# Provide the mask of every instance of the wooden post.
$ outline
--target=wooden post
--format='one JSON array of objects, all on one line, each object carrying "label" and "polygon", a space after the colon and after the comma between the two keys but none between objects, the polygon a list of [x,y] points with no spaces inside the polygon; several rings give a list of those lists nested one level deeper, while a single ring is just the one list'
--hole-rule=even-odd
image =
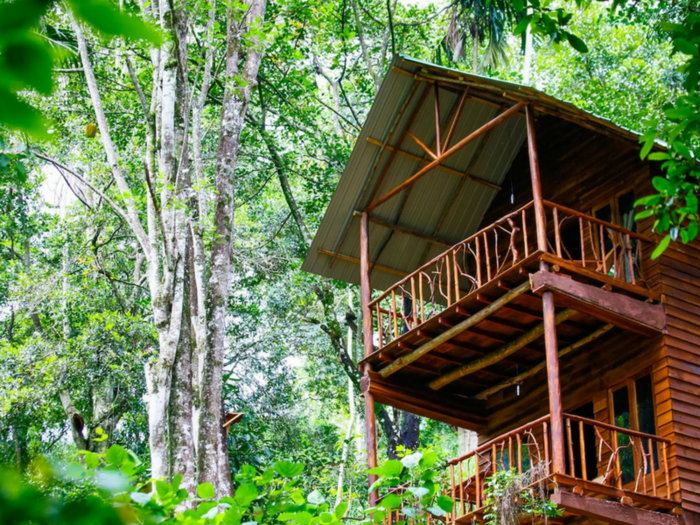
[{"label": "wooden post", "polygon": [[537,241],[537,249],[544,252],[547,252],[546,223],[546,215],[542,197],[539,163],[536,141],[534,115],[534,111],[530,105],[525,107],[526,115],[529,159],[534,208],[536,221]]},{"label": "wooden post", "polygon": [[374,350],[373,345],[373,337],[372,314],[369,305],[371,301],[370,266],[369,243],[369,217],[367,212],[361,214],[360,249],[360,270],[361,274],[360,278],[361,286],[361,301],[363,321],[363,333],[365,356],[366,357],[372,354]]},{"label": "wooden post", "polygon": [[552,291],[544,291],[543,296],[543,315],[548,387],[551,421],[552,465],[554,474],[565,474],[565,468],[563,416],[561,401],[561,394],[559,378],[559,364],[556,333],[556,327],[554,297]]},{"label": "wooden post", "polygon": [[[377,465],[377,450],[376,427],[376,419],[374,405],[374,400],[372,394],[368,391],[364,392],[365,408],[365,426],[367,457],[367,463],[368,469],[374,469]],[[378,493],[376,490],[371,492],[369,496],[370,502],[370,506],[375,507],[378,501]],[[368,489],[376,482],[377,478],[376,474],[368,474]]]},{"label": "wooden post", "polygon": [[[360,246],[361,296],[364,348],[365,356],[370,356],[374,352],[373,341],[372,313],[369,305],[371,300],[369,237],[369,217],[367,212],[361,214]],[[377,467],[376,420],[373,395],[367,390],[364,394],[365,402],[365,414],[367,459],[368,469]],[[376,506],[378,498],[378,491],[373,491],[370,495],[370,506]],[[370,488],[377,479],[376,475],[370,474],[368,480]],[[364,372],[368,373],[369,364]]]}]

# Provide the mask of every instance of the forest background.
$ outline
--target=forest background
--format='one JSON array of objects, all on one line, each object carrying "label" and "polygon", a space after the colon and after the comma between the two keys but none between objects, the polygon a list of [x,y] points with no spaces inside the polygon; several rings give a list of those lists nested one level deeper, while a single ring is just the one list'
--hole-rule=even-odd
[{"label": "forest background", "polygon": [[[366,498],[366,482],[357,360],[362,348],[357,289],[300,272],[301,264],[394,52],[529,85],[634,130],[662,129],[668,110],[690,88],[667,23],[685,22],[692,6],[682,3],[648,3],[612,8],[607,4],[525,3],[475,0],[429,3],[392,0],[275,1],[271,2],[120,3],[120,7],[160,29],[102,26],[71,4],[46,4],[27,51],[47,47],[50,75],[4,80],[21,98],[45,115],[0,129],[0,255],[0,460],[30,476],[46,458],[73,462],[81,451],[100,451],[115,442],[135,452],[156,475],[184,474],[187,489],[205,480],[224,495],[231,487],[222,470],[238,473],[245,463],[260,467],[282,458],[306,464],[304,485],[353,501]],[[453,455],[469,438],[449,426],[386,409],[379,411],[381,454],[393,458],[407,448],[432,447]],[[683,216],[672,215],[659,229],[671,237],[696,235]],[[220,421],[231,413],[244,413],[242,420],[223,432]],[[542,29],[540,12],[550,12],[557,26]]]}]

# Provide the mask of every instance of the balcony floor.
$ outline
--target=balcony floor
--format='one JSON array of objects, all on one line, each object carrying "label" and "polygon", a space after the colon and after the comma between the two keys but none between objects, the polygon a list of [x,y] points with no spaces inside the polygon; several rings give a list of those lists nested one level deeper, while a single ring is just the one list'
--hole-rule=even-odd
[{"label": "balcony floor", "polygon": [[[559,351],[583,346],[590,334],[600,333],[601,340],[622,329],[653,335],[660,333],[663,313],[660,306],[649,304],[655,297],[644,288],[588,270],[548,254],[535,252],[488,283],[441,311],[432,313],[426,321],[404,332],[360,362],[369,364],[373,373],[369,379],[369,388],[383,386],[386,392],[375,392],[378,401],[397,406],[390,391],[403,391],[402,397],[426,402],[439,391],[440,399],[460,405],[469,400],[470,411],[476,418],[469,427],[474,428],[483,407],[481,403],[491,395],[515,383],[514,379],[532,369],[542,365],[545,359],[544,337],[542,333],[542,287],[537,288],[537,282],[542,281],[553,290],[558,313],[556,334]],[[431,418],[446,421],[444,416],[407,403],[403,408]],[[467,320],[479,318],[468,327],[451,337],[446,333]],[[642,319],[655,316],[659,319],[655,327],[638,323],[639,311],[643,314]],[[518,287],[527,289],[507,302],[501,300]],[[539,272],[541,259],[549,263],[552,273]],[[466,367],[468,373],[455,372]],[[426,346],[435,346],[423,353]],[[451,381],[445,378],[452,373]]]}]

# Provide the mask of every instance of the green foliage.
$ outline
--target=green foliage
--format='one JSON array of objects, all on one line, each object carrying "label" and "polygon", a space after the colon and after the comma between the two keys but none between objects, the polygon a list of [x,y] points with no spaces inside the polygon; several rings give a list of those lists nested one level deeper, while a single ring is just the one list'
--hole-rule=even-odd
[{"label": "green foliage", "polygon": [[[4,108],[0,116],[0,125],[25,132],[39,138],[48,138],[45,121],[42,113],[18,94],[29,89],[48,96],[54,89],[53,68],[60,55],[51,45],[48,35],[42,33],[41,21],[48,11],[54,7],[55,0],[15,0],[0,4],[0,107]],[[105,38],[118,36],[133,40],[146,40],[158,45],[161,40],[160,34],[139,17],[128,14],[118,9],[108,0],[72,0],[66,4],[78,18],[88,23]]]},{"label": "green foliage", "polygon": [[[642,144],[641,157],[660,162],[660,170],[664,172],[664,177],[657,176],[653,178],[653,185],[657,193],[638,200],[635,204],[644,208],[636,215],[637,220],[654,217],[653,229],[659,233],[667,233],[651,255],[653,259],[658,257],[669,247],[671,241],[680,241],[684,244],[695,240],[698,234],[698,197],[700,174],[700,93],[700,16],[691,13],[680,23],[665,22],[662,26],[673,42],[673,52],[683,56],[683,62],[678,69],[682,76],[685,93],[677,97],[674,102],[664,106],[663,118],[658,121],[652,120],[648,122],[648,131],[639,139]],[[666,146],[663,151],[656,145],[659,140],[663,140]]]},{"label": "green foliage", "polygon": [[487,525],[519,525],[524,517],[528,522],[539,523],[547,523],[548,518],[562,516],[562,510],[548,499],[542,479],[546,478],[546,467],[535,465],[521,475],[513,468],[498,471],[487,479],[484,494],[484,505],[488,506],[488,511],[484,515]]},{"label": "green foliage", "polygon": [[444,494],[444,487],[448,487],[447,472],[442,463],[440,453],[432,449],[420,449],[416,452],[406,451],[400,460],[388,460],[380,466],[370,469],[368,473],[375,474],[378,478],[369,491],[377,490],[381,493],[377,507],[368,509],[374,523],[380,523],[389,512],[398,509],[405,518],[409,518],[416,523],[423,523],[429,517],[444,518],[453,508],[455,500]]}]

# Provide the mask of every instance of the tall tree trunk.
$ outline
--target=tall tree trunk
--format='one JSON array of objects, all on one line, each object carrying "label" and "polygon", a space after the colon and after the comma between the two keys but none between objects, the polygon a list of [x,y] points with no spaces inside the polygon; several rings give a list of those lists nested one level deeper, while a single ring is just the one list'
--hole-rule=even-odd
[{"label": "tall tree trunk", "polygon": [[[249,0],[245,26],[241,25],[232,15],[230,7],[227,11],[228,24],[224,98],[221,119],[219,145],[217,156],[214,208],[215,240],[212,248],[211,271],[208,283],[207,312],[207,334],[200,386],[200,398],[201,406],[199,430],[198,463],[198,482],[212,482],[219,497],[229,495],[232,491],[226,435],[223,426],[223,358],[226,341],[226,327],[227,307],[231,284],[234,230],[235,170],[240,143],[240,137],[252,90],[257,82],[257,75],[263,53],[255,48],[256,42],[249,48],[241,72],[240,61],[244,46],[242,31],[265,19],[266,0]],[[246,83],[241,88],[235,81],[237,75]]]}]

